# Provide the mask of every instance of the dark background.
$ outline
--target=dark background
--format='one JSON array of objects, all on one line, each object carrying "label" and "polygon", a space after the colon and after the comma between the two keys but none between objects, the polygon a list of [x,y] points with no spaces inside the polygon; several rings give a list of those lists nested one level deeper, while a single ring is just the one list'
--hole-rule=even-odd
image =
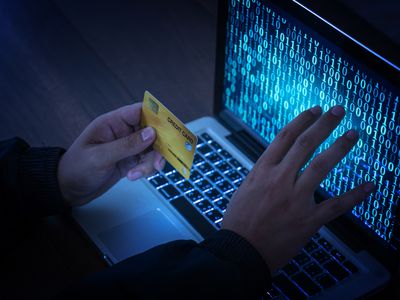
[{"label": "dark background", "polygon": [[[161,0],[131,1],[115,0],[111,1],[25,0],[0,0],[0,140],[16,136],[22,137],[33,146],[59,146],[67,148],[77,136],[96,116],[124,105],[142,100],[144,90],[148,89],[185,122],[198,117],[212,114],[217,6],[216,0]],[[105,267],[90,245],[69,222],[66,217],[56,216],[45,220],[30,238],[17,251],[16,274],[7,276],[3,283],[17,296],[27,295],[47,298],[76,279]],[[367,1],[363,0],[319,1],[304,1],[315,7],[323,15],[362,39],[370,40],[375,50],[384,52],[393,50],[392,43],[400,46],[399,5],[393,0]],[[362,23],[367,22],[391,40],[383,45],[371,39],[370,33],[363,29]],[[399,288],[392,284],[378,296],[387,297],[390,291],[400,296]],[[363,21],[346,17],[342,5],[358,15]]]}]

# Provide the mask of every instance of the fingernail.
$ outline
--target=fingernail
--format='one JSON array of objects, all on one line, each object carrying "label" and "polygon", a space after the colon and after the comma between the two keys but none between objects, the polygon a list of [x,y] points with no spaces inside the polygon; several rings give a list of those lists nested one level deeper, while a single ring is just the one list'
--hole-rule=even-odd
[{"label": "fingernail", "polygon": [[338,116],[336,117],[340,117],[344,116],[345,112],[344,108],[340,106],[336,106],[334,107],[333,107],[331,111],[333,115]]},{"label": "fingernail", "polygon": [[141,137],[143,142],[148,140],[149,139],[153,137],[154,133],[154,129],[151,127],[147,127],[141,131]]},{"label": "fingernail", "polygon": [[163,158],[160,162],[160,172],[163,168],[164,170],[165,164],[165,159]]},{"label": "fingernail", "polygon": [[346,133],[346,137],[351,140],[356,140],[358,137],[358,132],[356,130],[352,129],[350,130]]},{"label": "fingernail", "polygon": [[134,181],[132,180],[136,180],[142,177],[142,173],[138,171],[129,171],[127,175],[128,179]]},{"label": "fingernail", "polygon": [[364,191],[367,193],[370,193],[374,191],[375,189],[375,185],[371,182],[367,183],[364,187]]},{"label": "fingernail", "polygon": [[322,111],[321,107],[318,105],[313,107],[310,109],[310,113],[311,112],[315,115],[320,115]]},{"label": "fingernail", "polygon": [[165,160],[166,159],[162,158],[158,161],[158,164],[157,171],[162,171],[160,170],[164,169],[165,164]]}]

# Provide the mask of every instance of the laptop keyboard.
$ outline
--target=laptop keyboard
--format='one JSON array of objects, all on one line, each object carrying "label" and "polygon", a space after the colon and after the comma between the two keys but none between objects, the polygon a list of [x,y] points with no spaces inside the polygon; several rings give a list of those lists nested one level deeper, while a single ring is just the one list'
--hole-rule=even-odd
[{"label": "laptop keyboard", "polygon": [[[186,180],[168,162],[162,171],[148,178],[149,181],[168,202],[204,237],[221,227],[222,218],[230,199],[235,191],[240,185],[249,171],[206,132],[199,136],[190,179]],[[358,268],[320,234],[316,233],[296,257],[274,275],[272,288],[265,293],[263,299],[305,299],[315,296],[325,289],[330,288],[358,271]]]},{"label": "laptop keyboard", "polygon": [[289,263],[280,270],[273,277],[273,287],[265,293],[264,299],[305,299],[317,295],[324,290],[332,287],[342,281],[346,279],[353,274],[358,272],[358,268],[337,249],[323,237],[318,233],[316,233],[298,255],[292,259]]}]

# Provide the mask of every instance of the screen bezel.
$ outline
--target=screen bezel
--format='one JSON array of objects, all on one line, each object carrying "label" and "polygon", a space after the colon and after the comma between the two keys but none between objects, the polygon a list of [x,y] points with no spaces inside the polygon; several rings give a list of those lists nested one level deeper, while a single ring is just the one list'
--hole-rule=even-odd
[{"label": "screen bezel", "polygon": [[[383,54],[378,54],[357,40],[352,37],[351,38],[342,31],[316,14],[303,6],[293,1],[287,0],[268,0],[268,2],[312,28],[319,34],[339,47],[350,56],[356,56],[359,61],[365,63],[365,66],[375,72],[396,87],[400,85],[400,72],[382,59]],[[218,9],[217,43],[216,56],[215,80],[214,99],[214,114],[219,120],[223,124],[233,131],[244,130],[253,139],[265,148],[267,144],[263,139],[255,133],[238,118],[224,108],[223,100],[224,82],[225,49],[226,29],[226,25],[228,13],[228,6],[229,0],[219,0]],[[365,241],[365,247],[378,256],[382,255],[382,249],[387,250],[381,259],[389,259],[389,267],[394,260],[398,261],[400,254],[395,252],[388,243],[384,241],[373,233],[368,227],[350,212],[331,223],[335,226],[335,222],[338,220],[350,227]],[[319,189],[316,194],[320,201],[328,198],[325,190]],[[385,37],[381,36],[383,41],[387,41]],[[351,11],[346,13],[351,15]],[[372,30],[376,33],[376,28]],[[393,43],[389,45],[393,48]],[[392,61],[391,63],[397,67]]]}]

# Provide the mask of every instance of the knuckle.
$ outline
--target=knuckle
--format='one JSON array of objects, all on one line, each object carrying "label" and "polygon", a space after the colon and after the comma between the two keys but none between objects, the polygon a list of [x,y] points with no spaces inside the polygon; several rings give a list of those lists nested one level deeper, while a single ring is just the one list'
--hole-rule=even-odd
[{"label": "knuckle", "polygon": [[137,144],[137,138],[135,134],[131,134],[122,138],[122,142],[123,146],[127,149],[129,149],[133,147]]},{"label": "knuckle", "polygon": [[272,192],[270,193],[275,193],[275,191],[277,191],[281,190],[282,185],[286,180],[286,176],[285,174],[280,172],[276,172],[275,174],[269,174],[272,175],[268,177],[268,181],[265,184],[265,188],[266,190]]},{"label": "knuckle", "polygon": [[306,121],[311,121],[315,119],[315,115],[309,110],[304,110],[306,111],[303,111],[301,115],[302,115],[302,116],[305,120]]},{"label": "knuckle", "polygon": [[131,144],[131,137],[129,136],[125,136],[121,138],[121,143],[124,148],[129,148]]},{"label": "knuckle", "polygon": [[336,215],[340,215],[342,213],[343,209],[342,200],[336,197],[328,201],[331,201],[330,209],[333,214]]},{"label": "knuckle", "polygon": [[319,155],[311,161],[310,166],[309,166],[314,173],[317,173],[327,169],[328,167],[327,163],[326,162],[321,155]]},{"label": "knuckle", "polygon": [[280,131],[279,132],[276,137],[277,140],[289,140],[293,138],[293,134],[290,130],[289,128],[285,127]]},{"label": "knuckle", "polygon": [[348,138],[343,137],[342,138],[338,140],[337,145],[337,149],[341,154],[345,154],[346,153],[350,150],[351,146],[351,145],[347,139]]},{"label": "knuckle", "polygon": [[307,149],[314,148],[314,140],[310,135],[304,134],[298,138],[296,142],[297,146],[303,149]]}]

